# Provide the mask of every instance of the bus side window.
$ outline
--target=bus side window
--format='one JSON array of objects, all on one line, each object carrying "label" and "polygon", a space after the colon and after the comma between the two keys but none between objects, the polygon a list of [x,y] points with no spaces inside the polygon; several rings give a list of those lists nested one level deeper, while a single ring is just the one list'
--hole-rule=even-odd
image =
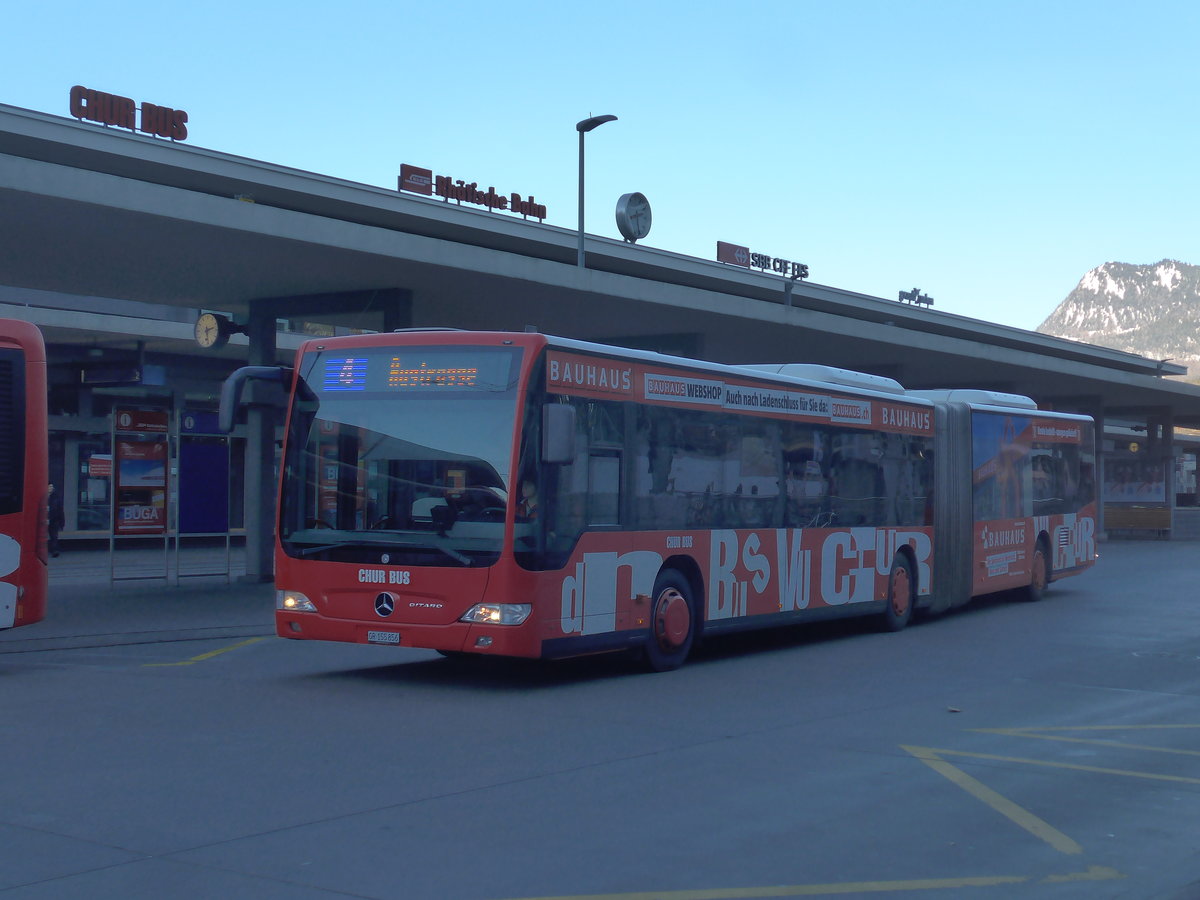
[{"label": "bus side window", "polygon": [[831,469],[832,494],[834,523],[839,526],[850,526],[884,521],[883,514],[886,488],[880,463],[882,448],[880,436],[874,433],[841,433],[835,438]]},{"label": "bus side window", "polygon": [[589,495],[588,526],[619,525],[620,520],[621,456],[616,452],[593,451],[589,456]]},{"label": "bus side window", "polygon": [[813,427],[790,424],[782,439],[785,470],[785,525],[789,527],[823,527],[829,524],[830,506],[830,483],[825,433]]},{"label": "bus side window", "polygon": [[622,405],[618,402],[571,398],[576,410],[575,462],[546,467],[554,482],[553,496],[542,496],[547,516],[547,551],[564,560],[577,541],[580,534],[591,526],[612,526],[620,523],[621,460],[625,419]]}]

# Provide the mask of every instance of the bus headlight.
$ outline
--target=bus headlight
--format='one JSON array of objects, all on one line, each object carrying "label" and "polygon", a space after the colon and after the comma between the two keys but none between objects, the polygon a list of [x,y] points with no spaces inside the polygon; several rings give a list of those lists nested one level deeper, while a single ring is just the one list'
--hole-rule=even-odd
[{"label": "bus headlight", "polygon": [[284,611],[309,612],[317,612],[317,608],[312,601],[303,594],[295,591],[281,590],[277,592],[276,609]]},{"label": "bus headlight", "polygon": [[482,624],[519,625],[523,623],[532,612],[532,604],[477,604],[470,609],[461,617],[460,621]]}]

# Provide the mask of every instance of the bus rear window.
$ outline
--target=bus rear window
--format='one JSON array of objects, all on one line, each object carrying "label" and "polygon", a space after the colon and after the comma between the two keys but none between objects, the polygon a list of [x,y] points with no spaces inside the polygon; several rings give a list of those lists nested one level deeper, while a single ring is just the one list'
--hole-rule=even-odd
[{"label": "bus rear window", "polygon": [[24,354],[18,349],[0,349],[0,514],[9,514],[19,511],[22,505],[24,474],[25,417]]}]

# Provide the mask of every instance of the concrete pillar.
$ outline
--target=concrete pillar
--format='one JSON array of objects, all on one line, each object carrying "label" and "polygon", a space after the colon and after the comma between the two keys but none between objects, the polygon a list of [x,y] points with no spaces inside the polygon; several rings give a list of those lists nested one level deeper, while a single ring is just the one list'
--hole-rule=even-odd
[{"label": "concrete pillar", "polygon": [[1160,447],[1159,455],[1163,471],[1166,493],[1167,504],[1171,511],[1172,533],[1170,537],[1174,537],[1174,529],[1176,502],[1174,417],[1168,408],[1158,420]]},{"label": "concrete pillar", "polygon": [[[244,520],[246,536],[246,582],[267,582],[273,580],[274,520],[276,503],[275,446],[276,411],[271,404],[251,401],[247,405],[244,493]],[[274,365],[276,352],[276,314],[274,305],[269,303],[258,306],[252,305],[247,330],[250,344],[248,360],[250,365]]]},{"label": "concrete pillar", "polygon": [[[274,545],[278,479],[276,469],[276,428],[281,422],[279,413],[282,397],[277,386],[250,384],[243,400],[247,414],[244,484],[244,518],[246,534],[246,582],[267,582],[273,580]],[[251,301],[247,332],[249,339],[248,365],[272,366],[277,364],[276,321],[282,317],[299,318],[389,331],[413,325],[413,294],[407,289],[383,289],[359,292],[266,298]]]},{"label": "concrete pillar", "polygon": [[1102,403],[1097,403],[1095,407],[1089,411],[1094,419],[1095,453],[1094,488],[1097,513],[1096,520],[1096,532],[1098,536],[1104,536],[1105,530],[1103,492],[1105,474],[1104,433],[1105,426],[1104,409]]},{"label": "concrete pillar", "polygon": [[382,330],[388,332],[413,326],[413,294],[410,290],[395,289],[376,293],[384,295],[379,298],[379,303],[382,308],[383,322]]}]

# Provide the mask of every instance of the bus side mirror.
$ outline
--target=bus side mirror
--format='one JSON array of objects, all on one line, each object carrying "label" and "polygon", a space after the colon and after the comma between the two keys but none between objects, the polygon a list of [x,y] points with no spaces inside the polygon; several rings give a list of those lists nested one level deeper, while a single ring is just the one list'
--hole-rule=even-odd
[{"label": "bus side mirror", "polygon": [[291,368],[274,366],[246,366],[236,370],[225,380],[221,391],[218,416],[218,429],[226,434],[233,430],[238,408],[241,403],[242,393],[247,382],[256,381],[270,382],[279,385],[286,391],[292,372]]},{"label": "bus side mirror", "polygon": [[542,438],[542,462],[549,464],[569,464],[575,460],[576,410],[572,405],[554,403],[543,407]]}]

